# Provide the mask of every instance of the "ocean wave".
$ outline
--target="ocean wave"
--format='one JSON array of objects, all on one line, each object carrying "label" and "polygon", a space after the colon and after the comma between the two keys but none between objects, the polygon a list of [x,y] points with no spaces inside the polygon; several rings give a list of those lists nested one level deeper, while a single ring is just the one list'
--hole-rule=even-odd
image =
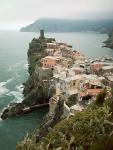
[{"label": "ocean wave", "polygon": [[2,113],[0,113],[0,122],[4,121],[1,119],[1,117]]},{"label": "ocean wave", "polygon": [[7,80],[6,83],[7,84],[11,82],[12,82],[13,78],[11,78]]},{"label": "ocean wave", "polygon": [[24,87],[23,85],[17,85],[16,88],[19,92],[22,92]]},{"label": "ocean wave", "polygon": [[17,91],[12,91],[7,94],[9,96],[14,96],[14,97],[13,101],[16,102],[22,102],[23,96],[21,92]]},{"label": "ocean wave", "polygon": [[22,102],[23,98],[23,94],[22,93],[23,89],[23,85],[18,85],[14,88],[17,90],[13,91],[11,91],[6,95],[10,96],[14,96],[14,100],[12,101],[17,102]]},{"label": "ocean wave", "polygon": [[[8,83],[12,81],[12,79],[9,79],[5,82],[1,82],[0,85],[0,93],[1,95],[4,94],[8,96],[12,96],[15,98],[10,102],[18,102],[16,103],[22,102],[23,98],[23,94],[22,93],[23,89],[23,85],[18,85],[14,88],[17,89],[15,91],[11,91],[8,89],[6,89],[5,85]],[[8,107],[4,107],[1,111],[0,109],[0,117],[2,113],[2,112]],[[0,119],[0,123],[2,121],[1,117]],[[9,105],[10,104],[6,105],[9,106]],[[1,89],[2,86],[2,91]]]},{"label": "ocean wave", "polygon": [[29,64],[24,64],[24,68],[27,69],[28,69]]},{"label": "ocean wave", "polygon": [[1,82],[0,83],[0,96],[1,96],[8,93],[9,91],[9,89],[5,86],[9,83],[12,82],[13,78],[11,78],[5,81]]},{"label": "ocean wave", "polygon": [[0,82],[0,96],[1,96],[9,92],[9,89],[6,88],[7,81],[5,82]]}]

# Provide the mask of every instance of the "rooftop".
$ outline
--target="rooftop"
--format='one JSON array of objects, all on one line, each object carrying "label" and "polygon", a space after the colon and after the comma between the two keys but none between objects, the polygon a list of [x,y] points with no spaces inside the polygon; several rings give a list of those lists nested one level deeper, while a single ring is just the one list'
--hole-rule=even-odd
[{"label": "rooftop", "polygon": [[69,69],[74,70],[78,70],[83,71],[84,69],[80,67],[73,67]]},{"label": "rooftop", "polygon": [[60,57],[47,56],[42,59],[54,59],[55,60],[60,59]]},{"label": "rooftop", "polygon": [[54,42],[52,43],[47,43],[47,45],[54,45],[58,44]]},{"label": "rooftop", "polygon": [[111,76],[107,76],[108,80],[113,81],[113,75]]},{"label": "rooftop", "polygon": [[113,66],[105,66],[101,68],[104,70],[106,70],[113,69]]},{"label": "rooftop", "polygon": [[74,81],[75,80],[82,79],[82,76],[80,75],[76,75],[74,76],[65,78],[64,80],[67,82]]},{"label": "rooftop", "polygon": [[103,91],[103,89],[89,89],[87,90],[90,95],[95,96],[99,94],[99,93]]},{"label": "rooftop", "polygon": [[82,97],[89,95],[96,96],[101,92],[104,90],[102,89],[87,89],[87,92],[81,92],[80,95]]}]

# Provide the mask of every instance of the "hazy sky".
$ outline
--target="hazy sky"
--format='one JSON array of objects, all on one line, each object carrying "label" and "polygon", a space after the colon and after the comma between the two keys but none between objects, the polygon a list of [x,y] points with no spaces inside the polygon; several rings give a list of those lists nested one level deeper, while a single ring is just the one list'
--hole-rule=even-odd
[{"label": "hazy sky", "polygon": [[113,0],[0,0],[0,28],[3,29],[11,29],[15,28],[16,29],[33,22],[37,19],[42,17],[45,18],[45,17],[52,18],[63,18],[82,19],[96,19],[113,18]]}]

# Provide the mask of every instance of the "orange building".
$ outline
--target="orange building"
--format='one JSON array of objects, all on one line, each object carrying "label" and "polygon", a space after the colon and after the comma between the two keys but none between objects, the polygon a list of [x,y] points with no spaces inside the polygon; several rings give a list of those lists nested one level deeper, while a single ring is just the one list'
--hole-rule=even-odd
[{"label": "orange building", "polygon": [[103,92],[103,89],[89,89],[87,90],[89,94],[89,95],[93,96],[97,96],[99,93]]},{"label": "orange building", "polygon": [[50,69],[54,68],[57,64],[58,62],[59,64],[60,60],[61,59],[50,56],[48,56],[42,59],[42,67],[45,68],[50,68]]},{"label": "orange building", "polygon": [[82,100],[88,99],[86,100],[91,99],[91,97],[96,97],[99,93],[103,92],[103,89],[87,89],[87,91],[86,92],[82,92],[78,95],[80,96],[79,98],[80,102]]}]

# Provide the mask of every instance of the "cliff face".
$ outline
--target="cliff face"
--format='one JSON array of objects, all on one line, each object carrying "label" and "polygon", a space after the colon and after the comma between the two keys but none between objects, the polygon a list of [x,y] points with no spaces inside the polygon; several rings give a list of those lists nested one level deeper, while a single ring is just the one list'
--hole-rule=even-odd
[{"label": "cliff face", "polygon": [[54,88],[52,87],[51,80],[53,75],[53,71],[51,69],[43,70],[41,66],[41,58],[42,58],[47,55],[46,52],[46,43],[54,40],[56,39],[49,38],[45,38],[41,39],[41,38],[38,39],[34,38],[29,45],[28,54],[28,62],[29,66],[28,70],[29,72],[29,76],[28,80],[24,84],[24,88],[23,92],[24,96],[24,101],[23,99],[22,103],[16,104],[18,103],[10,104],[8,108],[5,109],[1,117],[2,119],[6,119],[6,118],[18,115],[23,114],[25,109],[29,107],[31,107],[35,105],[48,103],[49,99],[53,94],[54,92]]},{"label": "cliff face", "polygon": [[31,43],[29,45],[28,56],[29,70],[29,74],[30,74],[29,78],[25,84],[25,87],[23,93],[25,98],[23,102],[25,104],[29,106],[37,104],[40,104],[48,102],[49,99],[52,95],[54,90],[52,86],[51,85],[51,81],[53,74],[52,70],[51,69],[43,70],[41,67],[41,58],[42,58],[47,55],[46,54],[45,47],[46,49],[46,42],[49,41],[54,40],[52,39],[33,39]]},{"label": "cliff face", "polygon": [[113,29],[108,35],[108,39],[103,43],[105,43],[104,47],[107,47],[113,49]]}]

